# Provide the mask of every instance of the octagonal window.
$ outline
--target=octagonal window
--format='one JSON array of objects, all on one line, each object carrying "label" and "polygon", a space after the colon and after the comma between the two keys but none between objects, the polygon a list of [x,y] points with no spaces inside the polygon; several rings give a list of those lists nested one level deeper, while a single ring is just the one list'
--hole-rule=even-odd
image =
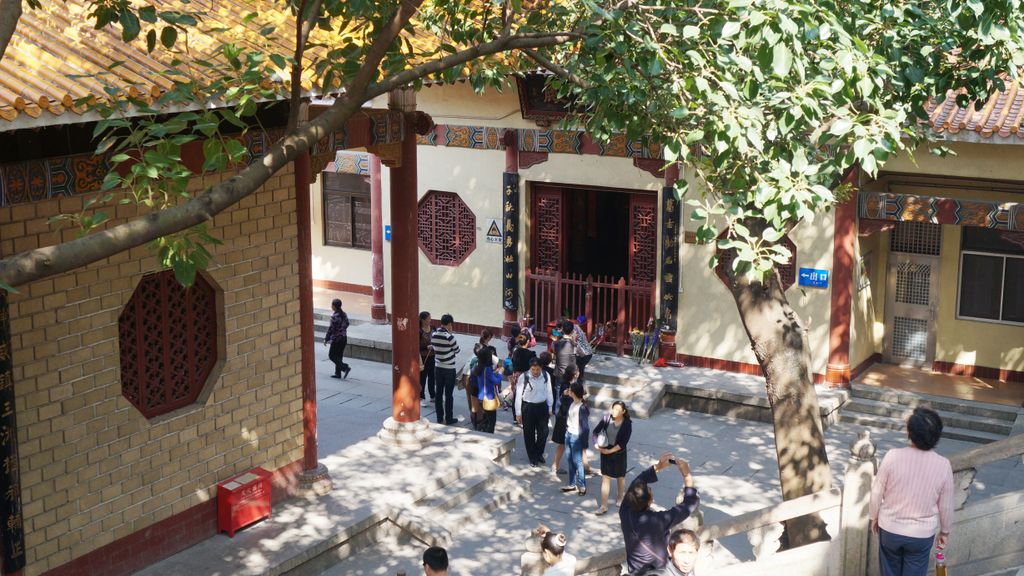
[{"label": "octagonal window", "polygon": [[430,191],[419,201],[417,218],[418,228],[418,245],[433,265],[459,266],[475,248],[476,238],[475,215],[457,194],[449,192]]},{"label": "octagonal window", "polygon": [[185,288],[177,282],[171,270],[144,275],[119,317],[119,337],[122,395],[146,417],[152,418],[194,403],[208,383],[220,357],[217,289],[203,273],[197,274],[193,287]]},{"label": "octagonal window", "polygon": [[[788,236],[784,236],[778,243],[788,248],[792,255],[788,263],[784,265],[776,265],[775,269],[779,276],[782,289],[785,293],[796,281],[796,266],[797,250],[796,246]],[[718,259],[715,272],[718,277],[726,287],[730,286],[729,272],[732,266],[732,262],[735,256],[735,249],[724,250],[716,248]],[[724,239],[727,231],[723,231],[718,237],[718,239]]]}]

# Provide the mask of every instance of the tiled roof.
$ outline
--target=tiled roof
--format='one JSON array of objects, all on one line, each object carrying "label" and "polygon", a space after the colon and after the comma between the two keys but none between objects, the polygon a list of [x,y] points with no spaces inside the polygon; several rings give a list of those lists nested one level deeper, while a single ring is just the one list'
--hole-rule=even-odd
[{"label": "tiled roof", "polygon": [[[87,112],[73,103],[77,100],[90,97],[105,98],[104,85],[111,85],[136,95],[155,97],[173,84],[164,74],[175,57],[184,61],[217,60],[224,42],[232,41],[245,48],[292,55],[294,20],[287,12],[278,10],[271,0],[146,0],[159,10],[201,13],[200,25],[190,29],[187,37],[180,35],[172,53],[158,45],[153,53],[147,54],[144,34],[129,44],[122,41],[119,26],[109,26],[99,30],[94,29],[95,19],[88,16],[91,8],[89,0],[67,0],[59,2],[43,2],[41,9],[26,8],[6,53],[0,63],[0,130],[8,123],[22,124],[29,119],[37,119],[36,125],[79,121],[71,116]],[[317,29],[310,41],[316,43],[337,43],[342,32],[327,32]],[[421,35],[410,40],[418,49],[438,42],[434,37]],[[278,32],[269,36],[262,35],[259,30],[268,24],[276,25]],[[308,70],[303,81],[305,89],[311,88],[311,76]],[[259,18],[244,21],[246,14],[259,11]],[[290,72],[280,71],[280,77],[287,78]],[[124,64],[111,68],[116,61]],[[325,51],[321,46],[312,50]]]},{"label": "tiled roof", "polygon": [[1024,118],[1024,91],[1018,83],[1008,83],[1005,91],[994,92],[979,110],[975,110],[975,101],[970,101],[965,109],[956,105],[956,97],[960,92],[949,91],[945,100],[941,104],[929,103],[928,108],[930,124],[935,133],[948,135],[957,139],[967,139],[976,140],[980,138],[989,139],[994,143],[998,143],[1000,139],[1024,139],[1021,129],[1021,123]]}]

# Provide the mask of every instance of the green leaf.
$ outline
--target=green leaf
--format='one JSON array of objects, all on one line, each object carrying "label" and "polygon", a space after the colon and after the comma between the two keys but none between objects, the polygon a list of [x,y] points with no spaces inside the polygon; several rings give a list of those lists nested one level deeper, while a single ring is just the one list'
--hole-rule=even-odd
[{"label": "green leaf", "polygon": [[663,23],[659,30],[660,33],[666,34],[674,36],[678,35],[677,29],[675,25],[668,23]]},{"label": "green leaf", "polygon": [[684,39],[687,39],[696,37],[700,34],[700,29],[696,26],[688,25],[684,26],[682,35]]},{"label": "green leaf", "polygon": [[772,68],[774,73],[780,77],[786,77],[789,73],[793,64],[793,54],[789,47],[783,44],[776,44],[773,48],[773,53]]},{"label": "green leaf", "polygon": [[966,4],[975,14],[976,16],[980,17],[984,14],[985,10],[984,2],[981,0],[967,0]]},{"label": "green leaf", "polygon": [[14,288],[8,284],[4,283],[5,282],[0,281],[0,290],[3,290],[9,293],[18,294],[19,292]]},{"label": "green leaf", "polygon": [[834,135],[838,136],[842,136],[849,132],[853,128],[853,123],[851,120],[844,118],[839,118],[831,125],[829,132]]},{"label": "green leaf", "polygon": [[127,9],[121,13],[119,20],[122,27],[122,40],[125,42],[129,42],[137,38],[141,30],[139,19],[134,13]]},{"label": "green leaf", "polygon": [[172,48],[176,41],[178,34],[177,30],[171,26],[165,26],[161,32],[160,39],[163,46],[169,49]]},{"label": "green leaf", "polygon": [[734,35],[740,31],[741,26],[739,22],[735,21],[730,21],[725,23],[722,29],[721,34],[721,38],[728,38]]}]

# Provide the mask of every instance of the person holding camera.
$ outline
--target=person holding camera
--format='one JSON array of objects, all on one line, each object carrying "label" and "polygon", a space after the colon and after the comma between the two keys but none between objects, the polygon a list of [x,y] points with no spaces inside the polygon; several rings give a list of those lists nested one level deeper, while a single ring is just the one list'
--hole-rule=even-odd
[{"label": "person holding camera", "polygon": [[[668,539],[671,528],[695,513],[699,505],[699,495],[694,486],[694,480],[688,463],[682,459],[674,459],[670,453],[663,453],[656,464],[645,470],[632,481],[619,508],[619,516],[626,548],[627,562],[630,574],[638,574],[649,570],[663,568],[667,561]],[[658,472],[674,464],[684,478],[684,501],[662,512],[650,510],[654,499],[649,485],[658,481]]]}]

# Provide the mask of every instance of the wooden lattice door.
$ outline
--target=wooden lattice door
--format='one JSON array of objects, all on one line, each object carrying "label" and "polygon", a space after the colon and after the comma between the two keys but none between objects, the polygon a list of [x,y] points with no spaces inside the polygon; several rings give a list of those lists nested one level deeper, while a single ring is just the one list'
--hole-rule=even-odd
[{"label": "wooden lattice door", "polygon": [[654,284],[657,272],[657,204],[656,199],[653,195],[639,194],[632,194],[630,198],[630,224],[629,284],[633,286],[645,286]]},{"label": "wooden lattice door", "polygon": [[532,268],[538,272],[543,271],[561,273],[565,259],[564,254],[564,206],[562,189],[548,186],[538,186],[534,189],[533,198],[533,233]]}]

